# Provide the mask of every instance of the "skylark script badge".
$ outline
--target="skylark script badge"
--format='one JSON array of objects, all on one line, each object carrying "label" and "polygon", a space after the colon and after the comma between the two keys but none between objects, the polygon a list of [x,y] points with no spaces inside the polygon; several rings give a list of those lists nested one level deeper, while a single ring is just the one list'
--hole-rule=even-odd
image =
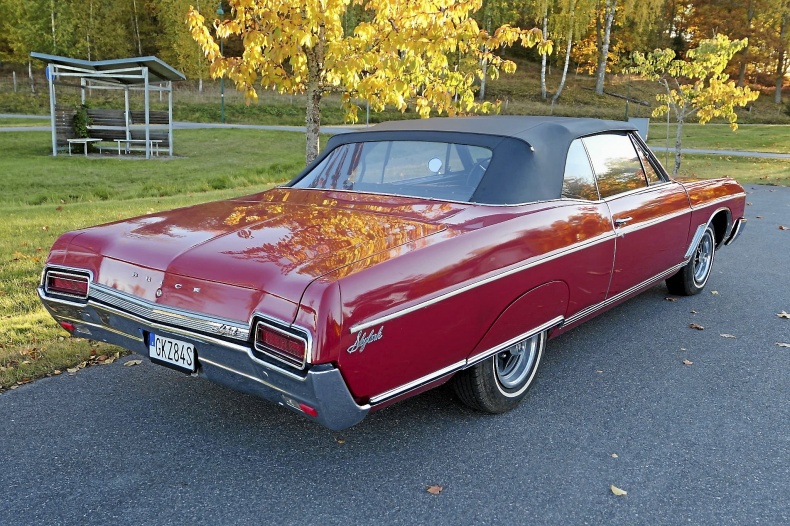
[{"label": "skylark script badge", "polygon": [[347,349],[347,353],[363,352],[367,345],[383,338],[383,326],[380,326],[377,332],[374,328],[366,335],[363,330],[357,334],[356,342]]}]

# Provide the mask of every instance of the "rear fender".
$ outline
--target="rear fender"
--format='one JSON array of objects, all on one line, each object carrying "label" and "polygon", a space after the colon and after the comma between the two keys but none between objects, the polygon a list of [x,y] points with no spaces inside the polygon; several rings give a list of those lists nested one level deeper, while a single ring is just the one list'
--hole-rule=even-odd
[{"label": "rear fender", "polygon": [[569,289],[566,283],[561,281],[552,281],[534,288],[524,294],[512,302],[498,317],[472,352],[468,357],[469,363],[477,362],[486,352],[522,335],[528,335],[530,331],[556,326],[564,320],[568,307]]}]

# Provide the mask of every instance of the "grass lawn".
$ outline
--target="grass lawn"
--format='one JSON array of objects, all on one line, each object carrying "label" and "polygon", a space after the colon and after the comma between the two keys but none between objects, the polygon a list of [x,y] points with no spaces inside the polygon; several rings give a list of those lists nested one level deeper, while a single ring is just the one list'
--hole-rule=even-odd
[{"label": "grass lawn", "polygon": [[[683,135],[682,144],[683,148],[736,150],[761,152],[790,153],[790,125],[767,125],[741,124],[736,131],[731,131],[727,125],[713,124],[702,125],[696,124],[685,124],[683,128]],[[671,124],[668,128],[666,123],[650,123],[648,145],[674,148],[675,144],[676,125]],[[667,143],[667,130],[669,134],[669,143]]]},{"label": "grass lawn", "polygon": [[[175,158],[134,159],[110,155],[86,158],[81,155],[51,157],[49,132],[4,132],[0,138],[0,263],[0,375],[0,391],[41,376],[56,374],[84,363],[96,363],[100,357],[113,357],[118,348],[67,337],[41,306],[35,291],[49,247],[61,233],[82,227],[166,209],[256,192],[292,178],[304,165],[304,136],[300,133],[224,129],[176,130],[175,135]],[[790,184],[790,161],[765,160],[716,156],[684,156],[683,174],[712,177],[728,173],[744,183]],[[764,144],[778,143],[785,127],[769,127]],[[709,127],[732,139],[727,127]],[[745,149],[755,149],[751,141]]]}]

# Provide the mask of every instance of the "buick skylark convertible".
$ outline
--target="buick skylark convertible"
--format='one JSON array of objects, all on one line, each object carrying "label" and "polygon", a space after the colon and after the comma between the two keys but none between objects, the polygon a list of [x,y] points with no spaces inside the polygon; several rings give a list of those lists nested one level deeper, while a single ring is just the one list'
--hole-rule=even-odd
[{"label": "buick skylark convertible", "polygon": [[373,411],[451,380],[461,401],[484,412],[499,413],[517,406],[533,383],[547,340],[664,280],[671,294],[690,295],[700,292],[709,278],[716,249],[735,240],[744,225],[745,191],[732,179],[680,182],[671,179],[630,124],[612,121],[534,117],[475,117],[384,123],[365,131],[334,136],[318,159],[290,183],[262,193],[170,211],[66,233],[52,247],[38,291],[42,301],[61,326],[75,336],[109,342],[149,356],[151,361],[268,399],[335,430],[353,426]]}]

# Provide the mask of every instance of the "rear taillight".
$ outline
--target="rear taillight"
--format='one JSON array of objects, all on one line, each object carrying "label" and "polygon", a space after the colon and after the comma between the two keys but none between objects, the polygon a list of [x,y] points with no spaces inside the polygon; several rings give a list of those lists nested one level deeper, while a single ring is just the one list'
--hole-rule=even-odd
[{"label": "rear taillight", "polygon": [[82,299],[88,298],[89,280],[88,275],[63,271],[50,270],[46,272],[44,283],[46,292],[48,293],[67,296]]},{"label": "rear taillight", "polygon": [[306,338],[300,335],[269,324],[263,321],[259,321],[256,327],[254,344],[256,350],[278,360],[299,368],[304,368],[306,361],[308,344]]}]

